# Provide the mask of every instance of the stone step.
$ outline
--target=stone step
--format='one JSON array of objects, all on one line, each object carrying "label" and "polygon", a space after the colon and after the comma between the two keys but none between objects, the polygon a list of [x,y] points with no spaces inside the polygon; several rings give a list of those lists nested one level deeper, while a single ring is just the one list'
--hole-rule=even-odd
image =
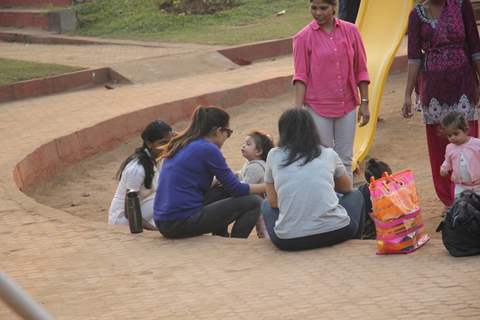
[{"label": "stone step", "polygon": [[32,28],[46,30],[61,33],[69,32],[75,30],[77,23],[76,17],[73,10],[66,8],[61,10],[49,11],[44,9],[13,8],[15,9],[0,9],[0,27],[21,28]]},{"label": "stone step", "polygon": [[0,9],[0,26],[5,27],[28,28],[36,28],[40,29],[49,30],[49,15],[46,10],[32,9]]},{"label": "stone step", "polygon": [[70,6],[74,4],[74,0],[0,0],[0,8],[21,8],[19,7],[25,8],[29,7],[30,8],[39,8],[52,6],[57,7],[66,7]]}]

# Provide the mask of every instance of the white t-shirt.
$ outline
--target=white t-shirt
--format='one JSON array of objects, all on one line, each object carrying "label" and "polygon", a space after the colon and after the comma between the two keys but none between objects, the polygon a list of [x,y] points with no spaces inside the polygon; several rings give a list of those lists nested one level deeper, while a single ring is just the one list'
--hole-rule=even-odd
[{"label": "white t-shirt", "polygon": [[276,235],[282,239],[289,239],[302,237],[329,232],[343,228],[350,223],[350,219],[345,209],[340,204],[334,188],[334,178],[347,174],[345,168],[339,156],[333,149],[321,147],[321,155],[303,166],[303,158],[285,167],[281,167],[289,155],[284,148],[274,148],[269,152],[266,164],[265,183],[273,183],[278,197],[279,217],[275,224],[274,230]]},{"label": "white t-shirt", "polygon": [[136,159],[128,163],[123,172],[110,206],[108,221],[109,224],[129,224],[124,214],[125,210],[125,198],[127,189],[139,191],[138,195],[140,202],[143,217],[148,221],[152,223],[153,209],[153,204],[158,181],[158,174],[159,170],[154,166],[155,174],[152,181],[152,186],[150,190],[144,187],[145,171],[142,165]]}]

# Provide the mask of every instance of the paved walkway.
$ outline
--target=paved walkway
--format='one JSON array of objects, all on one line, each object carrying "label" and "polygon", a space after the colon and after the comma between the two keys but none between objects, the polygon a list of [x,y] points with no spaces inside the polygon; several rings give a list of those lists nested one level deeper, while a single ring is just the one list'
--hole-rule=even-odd
[{"label": "paved walkway", "polygon": [[171,44],[165,44],[161,47],[146,47],[135,45],[108,44],[98,45],[53,45],[54,51],[52,45],[40,44],[6,43],[0,41],[0,57],[46,63],[53,63],[78,67],[91,68],[108,66],[130,80],[135,83],[146,83],[167,80],[171,80],[188,76],[226,71],[240,67],[216,51],[218,47],[198,45],[182,46]]},{"label": "paved walkway", "polygon": [[[0,57],[46,63],[53,63],[85,68],[110,67],[135,83],[143,83],[175,79],[191,75],[211,73],[230,70],[239,67],[216,51],[223,46],[150,42],[139,42],[135,41],[62,36],[67,38],[98,42],[98,44],[82,45],[59,45],[14,43],[0,42]],[[12,32],[40,37],[60,37],[47,31],[0,28],[0,32]]]},{"label": "paved walkway", "polygon": [[182,54],[201,51],[211,50],[215,47],[204,45],[182,45],[163,43],[154,47],[140,46],[135,43],[127,43],[111,44],[110,42],[100,45],[63,45],[31,44],[0,42],[0,57],[47,63],[53,63],[85,67],[101,67],[123,62],[148,58]]},{"label": "paved walkway", "polygon": [[[157,233],[147,232],[134,236],[125,229],[84,220],[40,204],[17,190],[12,178],[12,167],[38,146],[59,137],[122,114],[167,102],[291,74],[291,59],[279,59],[226,72],[206,74],[164,82],[126,86],[112,90],[96,89],[21,101],[0,105],[0,244],[0,270],[14,278],[59,319],[343,319],[479,319],[478,298],[480,291],[480,258],[456,259],[449,257],[439,241],[433,241],[415,254],[404,256],[375,256],[374,241],[351,241],[333,248],[297,253],[286,253],[275,250],[269,242],[255,239],[235,240],[208,236],[178,241],[165,240]],[[0,319],[16,319],[9,310],[0,305]]]}]

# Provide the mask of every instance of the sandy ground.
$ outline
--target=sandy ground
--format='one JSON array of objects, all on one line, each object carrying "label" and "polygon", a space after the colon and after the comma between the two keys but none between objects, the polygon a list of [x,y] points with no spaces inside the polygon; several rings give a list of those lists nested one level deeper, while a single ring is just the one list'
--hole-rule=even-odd
[{"label": "sandy ground", "polygon": [[[437,199],[433,187],[426,146],[425,135],[425,130],[418,116],[411,120],[404,120],[400,114],[400,109],[405,81],[405,74],[396,74],[389,77],[385,89],[377,134],[370,156],[378,158],[390,164],[394,171],[410,168],[415,172],[418,191],[420,196],[423,215],[428,229],[434,237],[438,236],[433,232],[438,222],[443,206]],[[113,178],[121,162],[140,144],[140,139],[132,139],[113,150],[94,156],[77,164],[58,176],[52,181],[39,187],[31,195],[39,202],[57,208],[86,219],[106,222],[111,198],[115,192],[117,181]],[[239,151],[244,138],[248,132],[254,129],[261,129],[270,133],[277,139],[277,121],[282,111],[290,107],[293,98],[292,91],[274,99],[266,100],[253,100],[229,110],[231,117],[231,126],[235,134],[224,144],[223,151],[229,164],[235,170],[240,168],[244,161]],[[186,123],[182,122],[174,125],[177,130],[183,128]]]}]

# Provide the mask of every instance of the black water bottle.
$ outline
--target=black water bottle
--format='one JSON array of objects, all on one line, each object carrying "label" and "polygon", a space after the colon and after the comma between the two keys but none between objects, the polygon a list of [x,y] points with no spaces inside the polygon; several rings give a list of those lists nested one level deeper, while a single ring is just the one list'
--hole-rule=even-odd
[{"label": "black water bottle", "polygon": [[137,191],[127,190],[125,208],[129,223],[131,233],[139,233],[143,232],[142,215]]}]

